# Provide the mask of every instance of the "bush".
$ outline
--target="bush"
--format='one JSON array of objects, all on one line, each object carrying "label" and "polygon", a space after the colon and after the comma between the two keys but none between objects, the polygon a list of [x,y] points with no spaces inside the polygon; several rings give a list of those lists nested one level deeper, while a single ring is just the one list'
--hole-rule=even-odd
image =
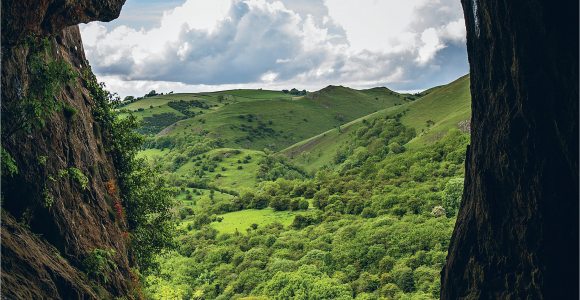
[{"label": "bush", "polygon": [[291,211],[295,211],[299,209],[299,206],[300,198],[295,198],[293,199],[292,199],[290,203],[289,208]]},{"label": "bush", "polygon": [[301,200],[300,198],[299,205],[299,209],[303,210],[307,210],[308,209],[310,205],[309,201],[303,198]]},{"label": "bush", "polygon": [[270,202],[270,207],[274,208],[277,211],[283,211],[288,209],[290,205],[291,201],[289,200],[291,199],[286,196],[274,196]]},{"label": "bush", "polygon": [[66,118],[70,120],[72,118],[78,113],[78,110],[76,108],[69,106],[65,104],[63,107],[63,111]]},{"label": "bush", "polygon": [[258,209],[262,209],[267,207],[269,204],[271,200],[271,196],[270,196],[266,194],[261,194],[253,198],[250,204],[250,208]]},{"label": "bush", "polygon": [[209,216],[205,213],[200,213],[202,214],[198,214],[194,220],[193,224],[193,228],[197,230],[201,229],[202,226],[211,223],[211,220]]},{"label": "bush", "polygon": [[267,247],[271,247],[277,240],[277,238],[273,235],[269,235],[266,240],[265,243],[265,244]]},{"label": "bush", "polygon": [[368,207],[364,208],[361,214],[362,217],[365,218],[375,218],[376,216],[376,215],[375,211]]},{"label": "bush", "polygon": [[459,208],[460,203],[463,191],[464,183],[464,178],[454,178],[447,183],[443,192],[443,207],[448,213],[451,217],[455,216]]}]

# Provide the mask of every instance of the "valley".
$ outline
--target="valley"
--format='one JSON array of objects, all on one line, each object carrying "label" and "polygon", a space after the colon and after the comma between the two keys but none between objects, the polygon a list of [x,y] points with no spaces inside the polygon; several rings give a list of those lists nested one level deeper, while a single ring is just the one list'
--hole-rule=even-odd
[{"label": "valley", "polygon": [[147,277],[151,295],[172,295],[185,299],[287,299],[300,294],[306,299],[439,299],[439,276],[453,228],[463,186],[465,150],[470,138],[463,124],[468,123],[471,113],[468,74],[446,85],[433,88],[418,94],[400,94],[383,87],[361,91],[334,85],[299,97],[278,91],[236,90],[209,93],[160,95],[122,104],[119,109],[122,118],[132,114],[145,122],[140,130],[150,132],[139,155],[152,165],[160,168],[168,185],[174,187],[174,217],[179,234],[177,250],[158,257],[160,273]]}]

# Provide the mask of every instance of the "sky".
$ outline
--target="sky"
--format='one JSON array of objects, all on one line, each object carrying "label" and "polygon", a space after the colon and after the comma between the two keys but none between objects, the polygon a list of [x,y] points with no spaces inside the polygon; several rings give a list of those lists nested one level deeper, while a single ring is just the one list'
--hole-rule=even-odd
[{"label": "sky", "polygon": [[186,0],[127,0],[118,19],[108,22],[93,22],[80,25],[85,53],[99,81],[105,82],[108,90],[118,93],[121,98],[129,95],[142,96],[152,90],[159,92],[203,92],[243,88],[280,90],[296,88],[300,90],[315,91],[330,85],[341,85],[357,89],[384,86],[396,91],[415,92],[451,82],[469,72],[466,49],[465,26],[460,1],[456,0]]}]

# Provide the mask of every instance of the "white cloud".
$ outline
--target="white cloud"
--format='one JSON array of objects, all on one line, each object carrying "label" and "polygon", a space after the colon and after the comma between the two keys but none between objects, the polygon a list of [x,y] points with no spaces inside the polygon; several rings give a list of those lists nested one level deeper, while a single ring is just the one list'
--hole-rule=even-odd
[{"label": "white cloud", "polygon": [[271,71],[267,71],[269,72],[263,74],[260,78],[262,81],[267,82],[273,82],[279,74],[275,73]]},{"label": "white cloud", "polygon": [[444,48],[445,46],[440,40],[437,34],[437,31],[433,28],[427,28],[421,35],[421,40],[423,44],[418,51],[418,55],[415,60],[420,66],[424,65],[432,59],[439,50]]},{"label": "white cloud", "polygon": [[438,33],[441,38],[457,43],[465,44],[466,40],[466,33],[465,22],[463,18],[450,22],[446,25],[442,27],[439,33]]},{"label": "white cloud", "polygon": [[399,36],[404,35],[403,41],[408,40],[409,28],[409,24],[415,19],[415,9],[430,2],[427,0],[386,0],[382,1],[370,0],[345,1],[337,0],[325,0],[325,4],[328,8],[330,17],[336,22],[342,25],[346,32],[352,51],[360,51],[364,50],[375,51],[391,51],[400,44]]},{"label": "white cloud", "polygon": [[[324,0],[311,1],[301,0],[219,0],[212,1],[188,0],[181,5],[165,12],[158,23],[149,29],[119,26],[110,31],[99,22],[80,26],[87,56],[98,76],[122,95],[130,92],[137,96],[156,88],[172,90],[186,89],[202,91],[206,88],[220,89],[249,87],[280,88],[320,88],[330,84],[340,84],[353,87],[370,87],[374,85],[394,84],[410,90],[417,81],[435,77],[435,73],[446,71],[439,64],[438,54],[445,48],[447,52],[465,48],[465,30],[459,4],[452,0],[435,1],[431,0],[385,1],[368,0],[352,1]],[[464,60],[464,70],[457,77],[465,74],[468,70],[466,56],[460,52]],[[306,13],[313,7],[320,7],[312,14]],[[287,7],[302,9],[299,13]]]}]

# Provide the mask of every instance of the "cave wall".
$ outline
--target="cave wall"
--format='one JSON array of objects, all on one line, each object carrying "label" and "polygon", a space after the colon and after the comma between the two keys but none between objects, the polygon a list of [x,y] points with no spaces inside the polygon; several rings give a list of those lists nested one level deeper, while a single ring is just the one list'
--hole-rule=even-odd
[{"label": "cave wall", "polygon": [[537,0],[521,1],[499,0],[462,0],[467,32],[467,47],[471,78],[472,113],[471,126],[471,144],[467,151],[465,186],[455,228],[450,242],[447,263],[442,271],[441,299],[578,299],[579,196],[578,157],[579,152],[578,43],[578,1],[557,1]]},{"label": "cave wall", "polygon": [[[64,87],[55,95],[57,99],[78,110],[78,114],[69,120],[62,112],[54,113],[47,119],[44,127],[16,134],[1,144],[15,160],[19,173],[11,177],[2,174],[2,236],[1,295],[8,299],[98,299],[106,297],[126,296],[130,288],[131,268],[135,262],[129,261],[128,248],[106,198],[107,192],[103,182],[116,179],[115,168],[111,157],[104,149],[106,145],[92,112],[95,105],[82,79],[83,73],[88,68],[77,23],[97,20],[110,20],[118,17],[125,0],[63,1],[2,1],[2,34],[1,97],[3,113],[11,101],[17,101],[28,86],[28,78],[32,71],[27,63],[28,48],[24,44],[24,37],[31,33],[38,38],[48,38],[50,42],[49,59],[59,59],[68,62],[77,76],[76,87]],[[115,250],[114,260],[118,268],[106,273],[109,280],[105,283],[102,277],[88,279],[82,262],[94,248]],[[86,190],[76,181],[57,177],[59,171],[71,167],[78,169],[90,179]],[[51,206],[46,206],[43,192],[46,186],[54,202]],[[13,120],[2,118],[2,126],[11,126]],[[90,287],[89,279],[95,281],[101,288]],[[48,175],[58,178],[56,182],[49,182]],[[46,156],[46,163],[40,163],[40,156]],[[31,229],[24,228],[21,223],[28,223]]]}]

